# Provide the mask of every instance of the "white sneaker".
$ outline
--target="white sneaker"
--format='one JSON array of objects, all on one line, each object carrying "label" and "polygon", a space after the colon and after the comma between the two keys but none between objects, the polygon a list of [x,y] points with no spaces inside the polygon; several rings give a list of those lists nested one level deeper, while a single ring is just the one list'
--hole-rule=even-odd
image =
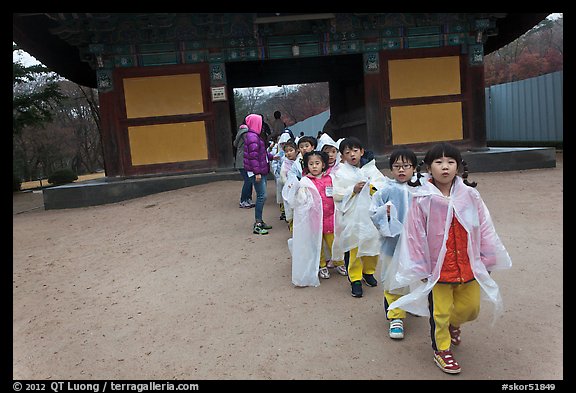
[{"label": "white sneaker", "polygon": [[336,270],[340,275],[347,276],[347,270],[345,266],[343,265],[341,265],[336,267]]},{"label": "white sneaker", "polygon": [[402,319],[395,319],[390,322],[389,331],[389,336],[394,339],[400,339],[404,338],[404,332],[403,323]]},{"label": "white sneaker", "polygon": [[320,268],[319,273],[320,278],[326,279],[330,278],[330,274],[328,268],[326,267],[322,267],[324,268]]}]

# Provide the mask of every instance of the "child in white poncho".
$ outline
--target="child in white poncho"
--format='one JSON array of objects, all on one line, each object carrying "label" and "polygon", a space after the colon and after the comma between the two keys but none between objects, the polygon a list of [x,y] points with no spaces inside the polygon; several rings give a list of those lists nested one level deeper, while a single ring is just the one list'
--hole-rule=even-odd
[{"label": "child in white poncho", "polygon": [[[298,153],[296,158],[287,173],[287,178],[282,190],[282,196],[285,202],[291,200],[295,196],[293,195],[297,188],[296,183],[302,178],[303,164],[303,155],[308,152],[314,151],[317,146],[317,139],[311,136],[303,136],[296,141]],[[293,221],[286,215],[286,220],[289,226],[291,233],[293,229]]]},{"label": "child in white poncho", "polygon": [[383,188],[387,181],[385,177],[376,166],[374,158],[368,161],[363,158],[365,151],[360,141],[356,138],[350,137],[341,141],[339,148],[344,162],[340,164],[338,170],[333,175],[333,196],[336,209],[335,228],[335,242],[341,255],[335,255],[333,246],[333,259],[343,259],[343,252],[349,251],[348,277],[351,283],[352,297],[362,297],[362,280],[371,287],[377,286],[377,281],[373,275],[376,269],[380,247],[380,236],[370,217],[371,196],[378,189]]},{"label": "child in white poncho", "polygon": [[292,230],[290,223],[292,223],[293,217],[293,210],[289,203],[285,199],[283,194],[284,188],[288,180],[288,174],[293,166],[298,154],[297,147],[293,139],[289,139],[283,144],[284,155],[284,159],[280,171],[280,180],[282,187],[280,194],[282,198],[282,204],[284,212],[284,219],[289,225],[290,230]]}]

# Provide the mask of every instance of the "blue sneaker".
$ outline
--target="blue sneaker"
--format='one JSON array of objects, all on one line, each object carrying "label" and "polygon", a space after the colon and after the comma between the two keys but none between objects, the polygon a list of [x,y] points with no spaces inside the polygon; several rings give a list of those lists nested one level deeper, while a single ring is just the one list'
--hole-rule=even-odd
[{"label": "blue sneaker", "polygon": [[394,339],[400,339],[404,338],[404,334],[403,323],[402,319],[395,319],[390,322],[389,331],[389,336]]},{"label": "blue sneaker", "polygon": [[363,279],[366,284],[371,287],[376,287],[378,283],[376,279],[374,278],[373,274],[363,274]]},{"label": "blue sneaker", "polygon": [[359,298],[363,296],[362,284],[360,280],[358,280],[351,283],[351,292],[353,297],[357,297]]}]

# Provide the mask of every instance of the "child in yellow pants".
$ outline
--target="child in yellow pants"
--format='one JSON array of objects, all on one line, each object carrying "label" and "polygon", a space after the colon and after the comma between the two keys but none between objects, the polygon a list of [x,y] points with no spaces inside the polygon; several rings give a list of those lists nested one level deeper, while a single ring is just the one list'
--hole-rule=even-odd
[{"label": "child in yellow pants", "polygon": [[389,324],[389,336],[394,339],[404,339],[404,320],[407,313],[403,310],[398,308],[389,310],[389,305],[400,298],[404,294],[408,292],[408,288],[398,288],[393,291],[389,290],[395,281],[395,267],[392,261],[403,225],[404,220],[409,208],[412,194],[419,183],[411,182],[417,163],[417,155],[410,149],[401,146],[392,152],[389,159],[389,166],[392,176],[392,180],[374,194],[371,203],[370,211],[372,221],[380,233],[381,239],[380,261],[381,265],[381,279],[384,289],[384,307]]},{"label": "child in yellow pants", "polygon": [[363,279],[370,286],[376,286],[376,284],[370,281],[369,283],[366,278],[367,277],[371,276],[375,273],[378,260],[378,255],[372,256],[367,256],[357,257],[358,248],[357,247],[350,250],[350,254],[348,268],[348,275],[351,282],[359,281]]},{"label": "child in yellow pants", "polygon": [[347,268],[351,289],[352,296],[359,298],[363,296],[362,281],[371,287],[377,286],[377,281],[374,277],[380,250],[380,237],[378,231],[370,219],[370,201],[374,192],[384,186],[387,179],[377,167],[372,154],[366,154],[361,142],[356,137],[350,137],[341,141],[339,147],[343,162],[340,163],[337,171],[331,174],[333,178],[333,198],[337,210],[335,232],[340,248],[345,252],[349,252],[349,260]]},{"label": "child in yellow pants", "polygon": [[[321,278],[330,278],[330,274],[327,265],[327,256],[324,254],[329,252],[332,248],[334,240],[334,233],[323,233],[323,241],[326,247],[322,247],[320,255],[320,269],[319,274]],[[333,267],[335,267],[337,272],[342,275],[347,275],[346,269],[342,260],[338,261],[332,260],[331,263]]]},{"label": "child in yellow pants", "polygon": [[[458,345],[460,342],[459,334],[454,334],[454,331],[459,331],[460,327],[463,323],[475,320],[478,316],[480,309],[480,286],[476,280],[461,284],[443,283],[437,283],[432,289],[429,295],[429,303],[432,314],[430,318],[432,346],[435,351],[446,351],[450,349],[451,344]],[[452,329],[454,337],[452,339],[450,329]],[[398,309],[390,311],[401,311]]]}]

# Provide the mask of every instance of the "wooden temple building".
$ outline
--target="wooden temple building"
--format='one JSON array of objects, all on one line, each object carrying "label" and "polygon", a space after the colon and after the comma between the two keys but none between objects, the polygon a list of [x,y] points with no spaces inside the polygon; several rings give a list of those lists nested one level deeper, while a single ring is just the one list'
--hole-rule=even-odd
[{"label": "wooden temple building", "polygon": [[198,173],[233,168],[233,141],[236,131],[233,89],[241,87],[323,82],[328,82],[330,97],[330,132],[334,138],[356,135],[377,155],[384,155],[399,144],[408,145],[420,152],[436,141],[450,141],[466,150],[480,150],[486,147],[483,56],[514,40],[545,18],[548,14],[464,13],[13,13],[13,40],[53,71],[76,83],[98,89],[106,177],[134,177],[158,174]]}]

